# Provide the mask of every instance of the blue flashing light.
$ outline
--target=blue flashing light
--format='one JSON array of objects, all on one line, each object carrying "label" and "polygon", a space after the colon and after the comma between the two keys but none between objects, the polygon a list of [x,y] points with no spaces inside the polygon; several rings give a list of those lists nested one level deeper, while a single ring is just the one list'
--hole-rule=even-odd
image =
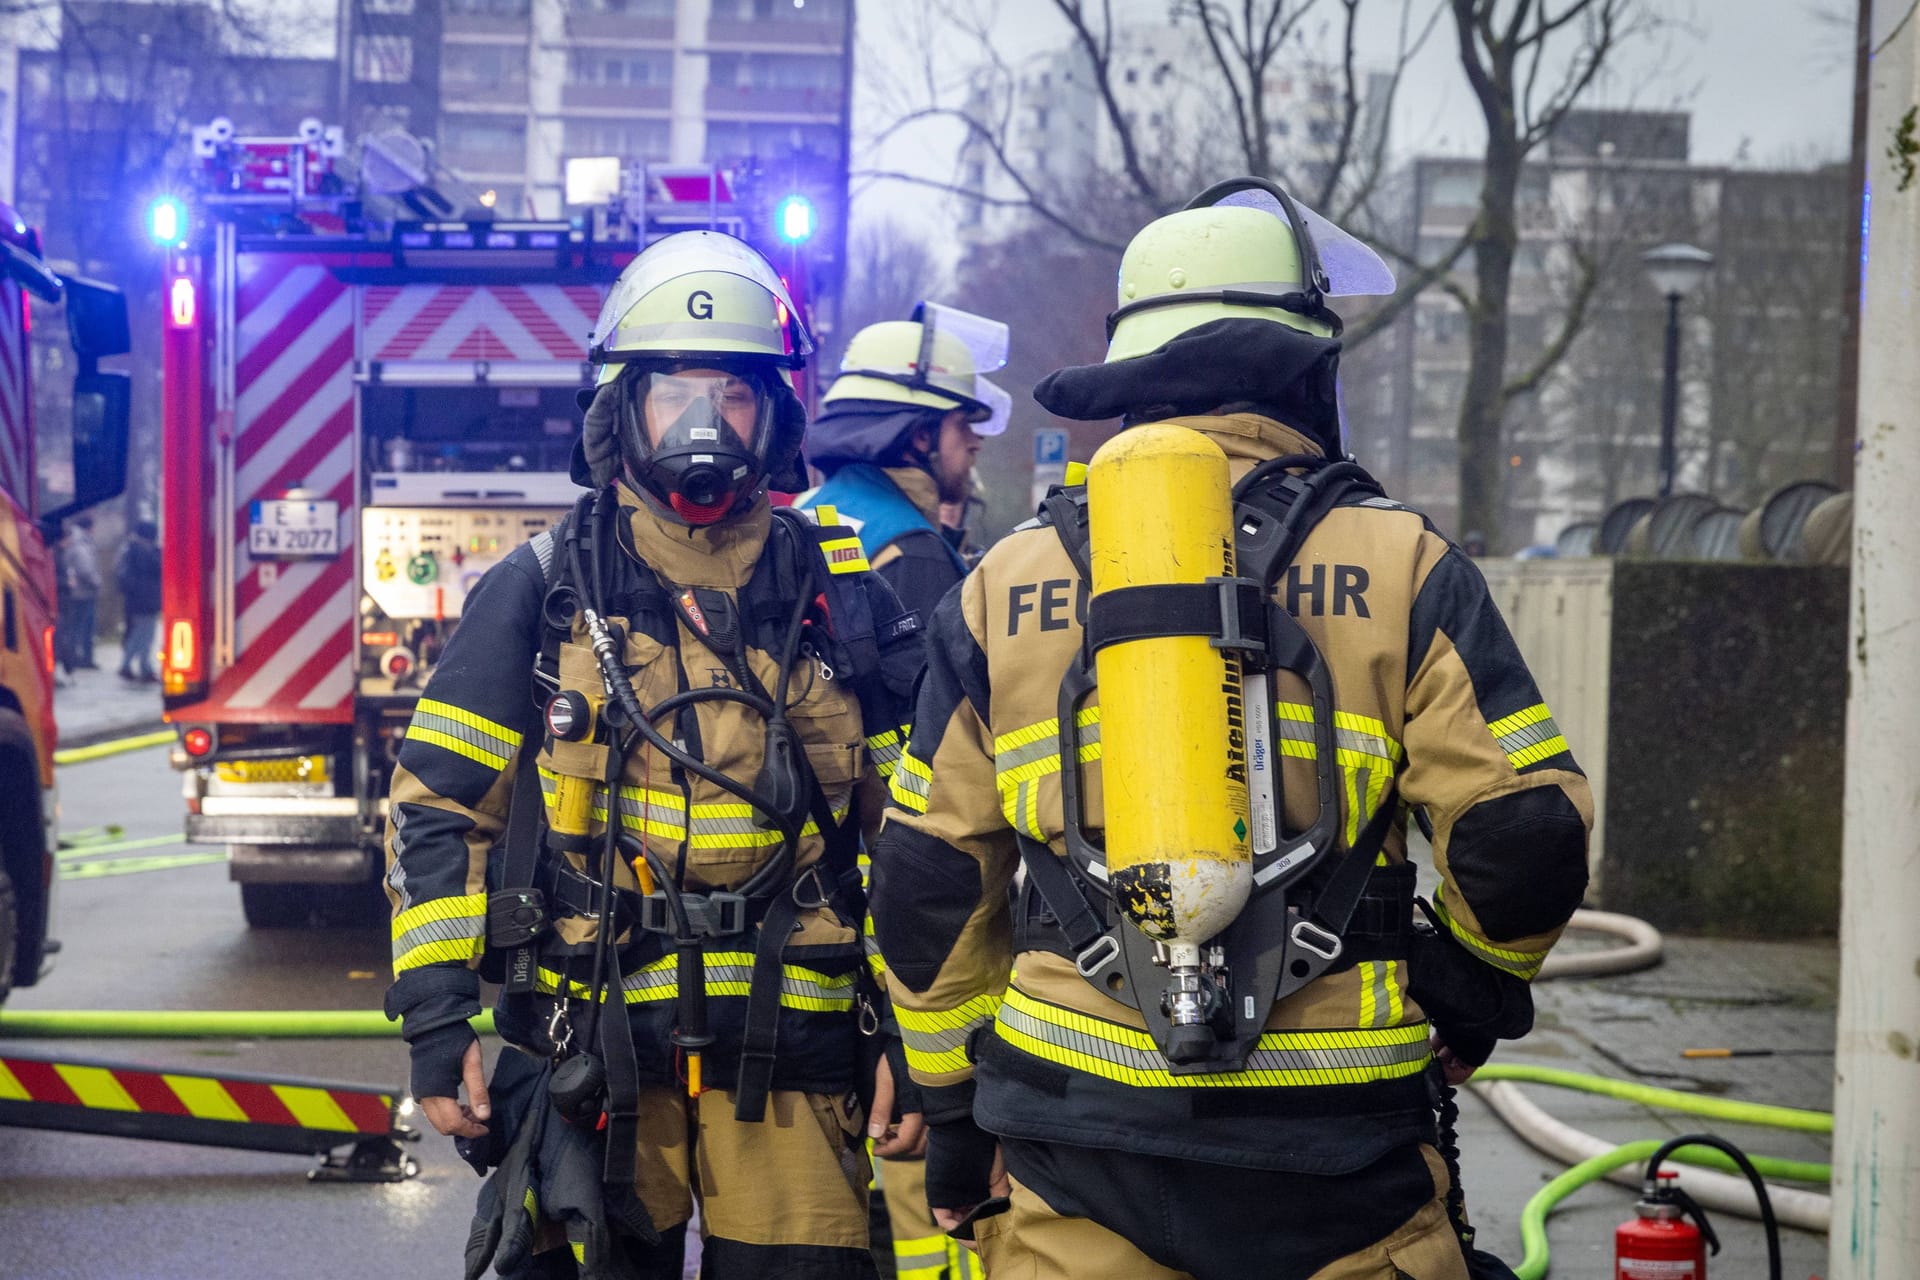
[{"label": "blue flashing light", "polygon": [[156,244],[169,248],[178,248],[186,244],[188,225],[186,208],[180,200],[170,195],[156,197],[149,207],[147,223],[149,236]]},{"label": "blue flashing light", "polygon": [[789,244],[799,244],[810,238],[816,228],[815,210],[810,200],[801,194],[792,194],[781,200],[776,208],[775,221],[776,229],[781,238]]}]

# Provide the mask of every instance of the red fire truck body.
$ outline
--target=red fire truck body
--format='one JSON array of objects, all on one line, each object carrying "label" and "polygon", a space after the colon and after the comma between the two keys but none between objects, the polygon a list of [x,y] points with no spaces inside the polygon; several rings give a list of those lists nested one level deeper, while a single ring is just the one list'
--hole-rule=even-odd
[{"label": "red fire truck body", "polygon": [[[124,296],[107,285],[58,276],[44,260],[38,237],[6,203],[0,203],[0,1001],[13,986],[33,985],[46,957],[53,895],[57,812],[53,755],[57,739],[54,706],[55,559],[44,532],[69,514],[119,494],[124,484],[128,403],[127,374],[98,372],[97,358],[126,352],[127,322]],[[75,384],[75,416],[69,454],[74,481],[70,502],[43,508],[39,480],[39,429],[35,421],[30,336],[32,295],[50,304],[66,299],[69,323],[82,370]]]},{"label": "red fire truck body", "polygon": [[[375,882],[391,764],[420,690],[479,575],[566,511],[578,493],[565,472],[579,417],[573,395],[590,377],[585,343],[607,290],[648,233],[678,229],[653,217],[594,216],[586,226],[533,222],[360,222],[340,199],[279,196],[235,201],[205,197],[210,222],[195,251],[173,257],[166,314],[164,684],[167,719],[178,727],[188,839],[228,845],[250,924],[302,924],[321,897],[312,887]],[[311,190],[323,158],[315,151],[304,177]],[[705,191],[693,225],[711,225]]]}]

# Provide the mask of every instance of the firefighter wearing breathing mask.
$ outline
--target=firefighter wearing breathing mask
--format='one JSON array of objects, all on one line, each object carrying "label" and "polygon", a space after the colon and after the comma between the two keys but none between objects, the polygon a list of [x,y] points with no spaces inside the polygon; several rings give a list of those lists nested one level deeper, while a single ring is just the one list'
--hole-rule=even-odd
[{"label": "firefighter wearing breathing mask", "polygon": [[[572,469],[586,493],[557,526],[522,546],[478,584],[405,733],[392,785],[388,842],[395,978],[386,1009],[402,1020],[422,1112],[487,1178],[467,1249],[467,1276],[680,1277],[688,1222],[698,1203],[709,1277],[870,1277],[864,1108],[885,1063],[878,1028],[891,1022],[870,973],[860,858],[863,827],[874,828],[921,654],[920,622],[870,570],[853,531],[769,504],[768,487],[799,489],[805,417],[789,381],[812,347],[779,277],[751,247],[717,232],[686,232],[655,242],[622,272],[591,338],[599,369]],[[490,1081],[472,1028],[482,973],[502,985],[495,1021],[506,1044]]]},{"label": "firefighter wearing breathing mask", "polygon": [[[874,861],[873,914],[911,1070],[924,1095],[929,1201],[941,1223],[976,1241],[989,1274],[1056,1280],[1126,1275],[1131,1280],[1455,1280],[1502,1273],[1473,1247],[1449,1162],[1450,1092],[1502,1039],[1530,1028],[1529,984],[1583,894],[1590,792],[1475,568],[1426,518],[1388,498],[1346,452],[1337,388],[1340,295],[1391,293],[1393,275],[1368,248],[1261,179],[1221,183],[1138,233],[1123,256],[1105,363],[1055,372],[1034,391],[1041,406],[1066,419],[1123,422],[1078,482],[1051,494],[1037,519],[1001,540],[928,621],[928,665]],[[1429,825],[1439,886],[1416,916],[1409,818]]]}]

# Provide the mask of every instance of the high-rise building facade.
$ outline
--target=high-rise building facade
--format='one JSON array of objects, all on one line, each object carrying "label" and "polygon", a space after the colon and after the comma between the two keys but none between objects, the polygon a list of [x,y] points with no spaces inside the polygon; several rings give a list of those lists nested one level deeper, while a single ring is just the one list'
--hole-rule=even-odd
[{"label": "high-rise building facade", "polygon": [[852,0],[350,0],[341,31],[348,136],[399,127],[436,142],[441,163],[507,216],[559,217],[565,214],[566,161],[599,155],[655,164],[791,165],[844,174],[851,79]]}]

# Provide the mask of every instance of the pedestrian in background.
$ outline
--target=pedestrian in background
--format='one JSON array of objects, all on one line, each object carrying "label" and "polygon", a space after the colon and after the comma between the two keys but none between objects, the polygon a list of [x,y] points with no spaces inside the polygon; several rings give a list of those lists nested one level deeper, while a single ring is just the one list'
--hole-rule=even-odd
[{"label": "pedestrian in background", "polygon": [[69,675],[78,670],[95,668],[92,647],[97,598],[100,582],[97,552],[91,537],[91,516],[83,515],[67,523],[56,549],[56,566],[58,615],[56,625],[56,658]]},{"label": "pedestrian in background", "polygon": [[157,541],[157,528],[152,521],[139,521],[122,545],[115,564],[116,583],[121,593],[125,618],[122,658],[118,674],[123,680],[151,683],[158,681],[153,665],[154,643],[161,603],[161,556]]}]

